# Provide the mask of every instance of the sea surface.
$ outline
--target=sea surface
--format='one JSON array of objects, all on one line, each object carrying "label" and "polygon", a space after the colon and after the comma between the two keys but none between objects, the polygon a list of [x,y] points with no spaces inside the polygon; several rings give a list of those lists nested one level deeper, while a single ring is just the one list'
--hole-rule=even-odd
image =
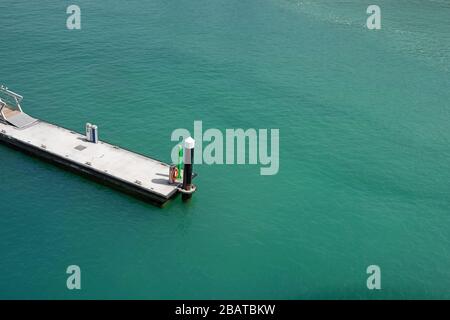
[{"label": "sea surface", "polygon": [[[224,0],[76,1],[81,9],[81,30],[66,29],[66,9],[73,1],[47,1],[1,0],[0,5],[0,82],[24,96],[23,109],[33,116],[83,133],[85,122],[98,124],[102,140],[169,162],[172,148],[171,132],[179,127],[193,130],[194,120],[201,120],[204,128],[280,129],[280,168],[277,175],[260,176],[260,165],[196,165],[198,190],[188,204],[177,198],[161,209],[1,145],[0,150],[0,298],[53,299],[99,298],[112,299],[385,299],[450,298],[450,0],[378,0],[382,15],[382,30],[366,29],[367,8],[373,1]],[[82,273],[82,290],[69,291],[66,287],[66,267],[78,264]],[[378,265],[381,270],[381,290],[367,290],[367,266]]]}]

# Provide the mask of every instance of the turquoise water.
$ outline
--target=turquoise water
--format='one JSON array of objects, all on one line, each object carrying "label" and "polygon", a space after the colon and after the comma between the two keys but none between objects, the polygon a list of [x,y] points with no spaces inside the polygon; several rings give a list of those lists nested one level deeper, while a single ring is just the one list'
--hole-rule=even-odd
[{"label": "turquoise water", "polygon": [[[280,171],[275,176],[261,176],[257,165],[196,165],[198,191],[187,205],[179,198],[160,209],[0,145],[0,196],[1,208],[0,239],[0,298],[108,298],[195,299],[226,298],[323,299],[450,298],[450,131],[449,127],[450,75],[450,2],[446,0],[377,1],[382,11],[382,30],[372,31],[365,29],[367,1],[222,0],[140,1],[76,1],[81,8],[82,30],[66,30],[66,9],[70,1],[4,1],[0,3],[1,46],[0,50],[1,82],[25,96],[23,107],[31,115],[81,132],[87,121],[98,124],[102,139],[168,162],[173,145],[170,135],[175,128],[193,129],[193,120],[202,120],[204,128],[280,128]],[[66,290],[66,268],[73,263],[82,269],[82,291]],[[369,291],[366,286],[366,267],[373,264],[381,266],[381,291]]]}]

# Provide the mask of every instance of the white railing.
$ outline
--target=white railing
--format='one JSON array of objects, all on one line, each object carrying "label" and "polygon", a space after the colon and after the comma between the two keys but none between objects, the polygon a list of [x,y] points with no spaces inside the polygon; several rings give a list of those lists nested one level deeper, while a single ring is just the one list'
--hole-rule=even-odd
[{"label": "white railing", "polygon": [[[9,97],[9,98],[13,98],[11,99],[15,100],[10,102],[15,102],[16,106],[20,111],[21,112],[23,112],[21,106],[20,107],[20,103],[23,99],[23,96],[20,95],[8,89],[6,86],[2,85],[0,87],[0,93],[2,93]],[[1,106],[0,111],[7,103],[3,101],[1,102],[5,105]]]}]

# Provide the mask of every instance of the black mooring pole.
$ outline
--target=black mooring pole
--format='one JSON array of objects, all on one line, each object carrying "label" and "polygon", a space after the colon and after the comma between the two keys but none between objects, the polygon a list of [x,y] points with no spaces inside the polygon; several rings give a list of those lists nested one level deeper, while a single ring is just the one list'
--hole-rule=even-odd
[{"label": "black mooring pole", "polygon": [[[188,137],[184,142],[184,158],[183,179],[183,183],[182,188],[187,191],[190,191],[192,187],[192,177],[193,171],[194,153],[195,141],[192,137]],[[187,200],[192,197],[192,193],[182,193],[182,200]]]}]

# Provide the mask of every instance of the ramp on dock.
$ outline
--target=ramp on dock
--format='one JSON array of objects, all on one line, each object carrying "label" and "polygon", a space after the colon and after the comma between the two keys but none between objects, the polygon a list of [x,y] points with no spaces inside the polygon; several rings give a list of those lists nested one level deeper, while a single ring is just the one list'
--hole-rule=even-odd
[{"label": "ramp on dock", "polygon": [[6,117],[6,121],[12,125],[18,128],[24,128],[31,125],[36,122],[37,122],[37,119],[33,118],[25,113],[21,112],[16,113],[10,116]]},{"label": "ramp on dock", "polygon": [[169,184],[168,179],[169,165],[156,160],[121,148],[101,141],[96,144],[86,141],[85,136],[80,134],[43,121],[37,121],[23,129],[0,122],[0,140],[49,159],[84,172],[116,185],[139,196],[147,197],[159,203],[164,203],[178,192],[177,185]]},{"label": "ramp on dock", "polygon": [[22,96],[10,90],[1,84],[0,89],[0,122],[6,122],[18,128],[24,128],[31,125],[37,121],[37,119],[31,117],[25,113],[23,111],[20,104],[23,98]]}]

